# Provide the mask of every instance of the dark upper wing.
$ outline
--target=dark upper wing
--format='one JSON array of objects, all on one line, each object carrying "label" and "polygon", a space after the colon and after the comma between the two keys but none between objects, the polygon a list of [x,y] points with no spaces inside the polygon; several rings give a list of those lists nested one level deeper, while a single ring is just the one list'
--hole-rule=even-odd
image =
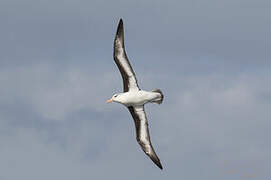
[{"label": "dark upper wing", "polygon": [[126,92],[132,89],[139,90],[136,77],[134,72],[130,64],[125,51],[124,42],[124,37],[123,22],[121,18],[120,20],[115,38],[114,43],[114,60],[116,63],[119,69],[123,79],[124,91],[125,92]]},{"label": "dark upper wing", "polygon": [[160,169],[163,169],[161,163],[152,146],[150,139],[149,131],[148,127],[148,123],[144,109],[144,106],[136,107],[129,106],[128,108],[134,120],[134,121],[136,128],[136,137],[137,141],[141,147],[142,149],[150,158]]}]

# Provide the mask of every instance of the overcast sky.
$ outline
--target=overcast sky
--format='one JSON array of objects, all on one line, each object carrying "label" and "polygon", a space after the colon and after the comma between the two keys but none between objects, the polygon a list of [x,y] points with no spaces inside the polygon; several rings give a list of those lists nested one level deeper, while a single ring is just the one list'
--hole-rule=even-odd
[{"label": "overcast sky", "polygon": [[[0,170],[0,180],[86,180],[103,179],[136,180],[140,179],[229,180],[269,180],[271,176],[271,130],[271,35],[271,1],[267,0],[177,0],[139,0],[135,1],[121,0],[110,1],[102,0],[49,0],[45,1],[29,0],[0,0]],[[149,121],[152,143],[164,167],[162,172],[142,151],[136,141],[134,123],[127,109],[119,104],[108,104],[104,102],[115,93],[122,91],[122,79],[112,57],[113,41],[119,18],[124,19],[126,51],[137,76],[141,88],[147,90],[161,88],[165,96],[164,102],[160,106],[155,104],[146,105],[146,111]]]}]

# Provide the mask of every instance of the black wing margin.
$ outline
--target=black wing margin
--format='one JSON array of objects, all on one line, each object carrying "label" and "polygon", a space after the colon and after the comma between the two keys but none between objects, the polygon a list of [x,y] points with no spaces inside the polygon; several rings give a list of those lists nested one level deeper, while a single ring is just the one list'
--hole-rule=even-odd
[{"label": "black wing margin", "polygon": [[124,35],[123,22],[121,18],[118,25],[117,31],[114,42],[114,60],[118,67],[123,79],[123,84],[124,92],[126,92],[132,89],[139,90],[136,77],[134,72],[131,66],[125,51],[124,40]]},{"label": "black wing margin", "polygon": [[134,120],[135,125],[136,129],[136,137],[137,141],[147,156],[149,156],[152,161],[162,170],[163,168],[160,161],[153,148],[151,143],[148,126],[148,123],[144,109],[144,106],[136,107],[129,106],[128,108]]}]

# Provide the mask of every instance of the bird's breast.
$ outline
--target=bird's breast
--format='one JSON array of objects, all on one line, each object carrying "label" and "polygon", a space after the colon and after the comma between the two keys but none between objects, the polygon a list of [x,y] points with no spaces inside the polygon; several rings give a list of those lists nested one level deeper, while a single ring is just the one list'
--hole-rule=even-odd
[{"label": "bird's breast", "polygon": [[153,92],[149,92],[141,90],[140,91],[130,92],[125,93],[123,97],[123,104],[127,106],[130,106],[143,105],[148,102],[150,102],[154,97],[155,99],[155,94],[151,93]]}]

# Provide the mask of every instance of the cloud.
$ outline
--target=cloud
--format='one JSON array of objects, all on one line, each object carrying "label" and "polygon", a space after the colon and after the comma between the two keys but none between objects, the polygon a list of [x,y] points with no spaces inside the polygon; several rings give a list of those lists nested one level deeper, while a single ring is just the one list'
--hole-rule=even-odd
[{"label": "cloud", "polygon": [[[28,67],[12,68],[1,71],[2,97],[1,105],[10,107],[2,109],[2,141],[7,148],[2,149],[3,158],[8,170],[12,168],[18,173],[10,175],[10,171],[2,175],[7,179],[11,179],[21,176],[29,178],[35,178],[44,173],[43,169],[47,169],[49,175],[44,177],[55,177],[69,179],[76,177],[93,177],[105,179],[110,175],[117,178],[130,177],[134,168],[139,169],[138,176],[153,178],[169,178],[178,176],[178,169],[181,169],[182,177],[195,177],[204,176],[204,178],[226,178],[224,169],[233,167],[240,172],[250,171],[259,174],[267,174],[268,157],[266,152],[271,148],[264,140],[268,135],[269,117],[268,113],[269,96],[268,73],[241,73],[234,77],[220,73],[201,75],[187,75],[182,77],[160,76],[140,69],[138,73],[144,78],[139,78],[139,83],[148,89],[159,87],[163,89],[166,97],[164,102],[161,106],[153,105],[146,106],[150,127],[152,142],[164,166],[167,173],[158,177],[156,170],[137,144],[132,120],[127,110],[119,105],[106,106],[103,101],[112,94],[112,89],[121,89],[121,79],[117,71],[106,74],[102,71],[90,72],[86,68],[70,67],[65,67],[60,70],[58,66],[54,67],[50,64],[38,64]],[[126,172],[121,175],[113,167],[120,168]],[[150,174],[146,175],[146,167]],[[20,114],[14,116],[14,111]],[[218,168],[214,173],[212,168]],[[101,172],[107,170],[107,175]],[[199,174],[192,174],[195,170]],[[97,83],[98,78],[102,80]],[[33,172],[29,170],[37,169]],[[205,162],[206,166],[202,167]]]},{"label": "cloud", "polygon": [[[0,48],[0,134],[1,146],[0,153],[2,173],[0,179],[93,179],[223,179],[240,179],[246,174],[256,174],[257,178],[266,179],[270,178],[270,145],[269,141],[270,127],[270,55],[270,13],[267,7],[271,4],[262,0],[257,2],[240,0],[236,1],[218,2],[210,0],[203,3],[196,1],[173,1],[117,1],[113,3],[102,1],[47,1],[42,3],[30,0],[22,2],[15,1],[1,1],[0,6],[1,37]],[[166,97],[162,105],[146,105],[153,145],[165,168],[162,172],[145,156],[135,140],[134,125],[127,109],[118,104],[106,105],[105,100],[113,94],[122,90],[121,77],[112,58],[112,44],[118,20],[121,16],[124,20],[126,49],[142,89],[151,90],[155,88],[161,88]],[[233,169],[236,173],[230,175],[224,172]]]},{"label": "cloud", "polygon": [[90,109],[93,111],[101,111],[103,107],[106,98],[105,90],[116,81],[112,77],[111,73],[107,73],[102,75],[89,72],[84,69],[72,68],[74,69],[64,68],[59,72],[59,67],[54,67],[51,65],[38,64],[27,67],[9,68],[1,72],[1,76],[0,83],[2,84],[1,93],[3,95],[2,102],[9,104],[16,103],[17,100],[23,102],[32,107],[34,112],[40,115],[45,119],[60,120],[67,118],[68,114],[81,109]]}]

